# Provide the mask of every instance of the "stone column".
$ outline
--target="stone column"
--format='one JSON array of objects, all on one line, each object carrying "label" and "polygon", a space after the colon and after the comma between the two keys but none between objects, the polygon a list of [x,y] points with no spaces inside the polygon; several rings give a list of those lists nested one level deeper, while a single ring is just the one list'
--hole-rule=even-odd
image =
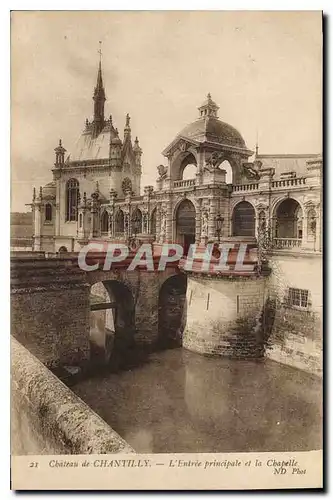
[{"label": "stone column", "polygon": [[38,200],[36,203],[35,201],[34,220],[34,250],[37,251],[41,250],[41,204]]},{"label": "stone column", "polygon": [[195,206],[196,210],[195,232],[195,241],[196,243],[200,243],[201,239],[201,227],[202,207],[202,198],[199,198],[196,202]]},{"label": "stone column", "polygon": [[170,197],[169,198],[166,205],[166,229],[165,240],[169,242],[171,242],[173,237],[172,232],[173,219],[172,206],[172,201]]},{"label": "stone column", "polygon": [[211,198],[210,201],[209,221],[208,226],[208,239],[211,240],[215,240],[216,238],[216,226],[217,206],[217,199],[215,198]]},{"label": "stone column", "polygon": [[[302,213],[302,238],[301,247],[304,248],[308,247],[308,242],[307,244],[308,237],[308,233],[307,214],[305,210]],[[297,233],[297,237],[298,239],[298,235]]]},{"label": "stone column", "polygon": [[156,240],[159,241],[159,237],[161,228],[161,213],[162,205],[160,201],[157,205],[156,210]]},{"label": "stone column", "polygon": [[[61,209],[62,205],[65,206],[66,200],[64,204],[62,203],[61,196],[61,188],[59,174],[58,175],[54,175],[54,179],[56,182],[56,204],[55,225],[55,236],[59,236],[61,232],[60,230],[61,222]],[[66,199],[66,194],[65,197]]]},{"label": "stone column", "polygon": [[99,203],[97,198],[94,192],[92,196],[91,209],[90,207],[91,217],[90,238],[98,238],[100,235],[99,213]]}]

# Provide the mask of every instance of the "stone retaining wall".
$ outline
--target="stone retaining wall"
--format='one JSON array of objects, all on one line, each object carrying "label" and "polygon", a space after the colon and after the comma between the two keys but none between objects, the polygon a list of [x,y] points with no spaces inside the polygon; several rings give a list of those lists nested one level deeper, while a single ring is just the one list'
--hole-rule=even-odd
[{"label": "stone retaining wall", "polygon": [[133,453],[134,451],[126,442],[80,399],[23,346],[12,337],[11,348],[11,450],[13,455],[40,454],[96,454],[119,453]]},{"label": "stone retaining wall", "polygon": [[257,358],[264,356],[264,334],[262,328],[262,318],[265,296],[265,278],[250,277],[246,278],[235,277],[237,278],[226,277],[216,278],[189,276],[187,291],[187,320],[186,327],[183,337],[183,346],[189,350],[203,354],[224,356],[234,358]]}]

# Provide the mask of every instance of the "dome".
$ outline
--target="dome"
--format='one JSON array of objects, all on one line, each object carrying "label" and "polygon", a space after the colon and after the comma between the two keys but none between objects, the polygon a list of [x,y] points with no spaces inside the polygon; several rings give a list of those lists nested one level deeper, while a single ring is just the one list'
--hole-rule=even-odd
[{"label": "dome", "polygon": [[244,140],[239,132],[235,128],[228,124],[219,120],[218,118],[210,116],[211,117],[200,118],[194,122],[188,125],[178,134],[183,137],[187,137],[202,142],[217,142],[224,145],[246,149],[246,145]]}]

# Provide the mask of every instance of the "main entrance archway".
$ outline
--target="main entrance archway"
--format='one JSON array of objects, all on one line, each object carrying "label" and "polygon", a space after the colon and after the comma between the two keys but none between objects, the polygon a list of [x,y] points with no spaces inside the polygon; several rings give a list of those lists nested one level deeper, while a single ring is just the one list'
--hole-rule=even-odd
[{"label": "main entrance archway", "polygon": [[194,205],[191,201],[186,199],[181,202],[176,210],[176,241],[183,246],[184,255],[187,255],[189,246],[195,242],[195,229],[196,213]]}]

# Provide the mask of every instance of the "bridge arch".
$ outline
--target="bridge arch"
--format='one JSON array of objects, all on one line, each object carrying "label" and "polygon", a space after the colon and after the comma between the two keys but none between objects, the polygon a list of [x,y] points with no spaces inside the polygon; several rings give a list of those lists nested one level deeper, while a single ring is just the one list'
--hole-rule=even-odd
[{"label": "bridge arch", "polygon": [[180,347],[182,344],[182,337],[186,324],[186,300],[187,278],[186,274],[176,274],[166,279],[160,288],[158,302],[158,341],[159,347],[163,349],[167,348]]},{"label": "bridge arch", "polygon": [[135,307],[132,293],[128,286],[122,282],[115,279],[96,282],[91,286],[90,303],[90,331],[91,353],[93,359],[98,362],[101,361],[103,365],[107,364],[113,372],[123,368],[131,357],[130,351],[134,350],[135,340]]}]

